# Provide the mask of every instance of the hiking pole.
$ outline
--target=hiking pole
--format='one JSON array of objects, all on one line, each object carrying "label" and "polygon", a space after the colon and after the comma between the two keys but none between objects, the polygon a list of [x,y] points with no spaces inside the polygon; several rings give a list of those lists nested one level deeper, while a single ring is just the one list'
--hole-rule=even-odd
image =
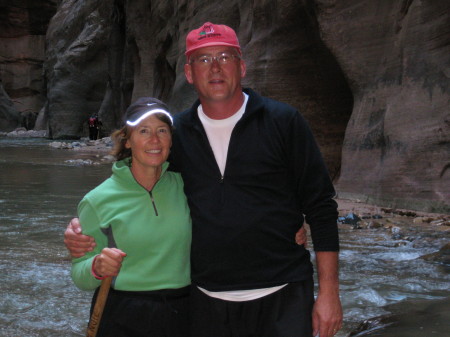
[{"label": "hiking pole", "polygon": [[112,277],[108,277],[102,280],[101,284],[94,307],[88,327],[86,337],[95,337],[97,333],[105,305],[112,280]]}]

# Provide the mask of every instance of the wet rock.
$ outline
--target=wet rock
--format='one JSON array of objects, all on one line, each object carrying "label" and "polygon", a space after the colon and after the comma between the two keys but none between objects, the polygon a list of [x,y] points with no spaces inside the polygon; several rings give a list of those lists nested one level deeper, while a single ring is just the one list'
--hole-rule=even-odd
[{"label": "wet rock", "polygon": [[391,228],[392,235],[393,234],[397,234],[401,232],[399,231],[403,230],[399,227],[395,226]]},{"label": "wet rock", "polygon": [[89,159],[75,159],[73,160],[69,160],[65,161],[66,163],[78,166],[91,165],[95,164],[95,162]]},{"label": "wet rock", "polygon": [[371,318],[364,321],[353,331],[349,335],[349,337],[359,337],[366,336],[375,331],[389,326],[395,323],[399,318],[395,315],[384,315],[377,317]]},{"label": "wet rock", "polygon": [[70,143],[65,142],[61,142],[55,141],[57,142],[53,142],[49,143],[49,146],[53,148],[60,149],[73,149],[73,145]]},{"label": "wet rock", "polygon": [[429,261],[436,262],[446,264],[450,264],[450,243],[448,243],[444,246],[438,251],[434,253],[429,254],[419,257],[424,260]]},{"label": "wet rock", "polygon": [[381,208],[381,210],[385,213],[389,213],[387,214],[392,213],[393,213],[394,210],[391,208]]},{"label": "wet rock", "polygon": [[61,149],[69,149],[77,151],[81,151],[96,152],[100,153],[105,152],[109,152],[113,145],[113,143],[110,137],[106,137],[98,140],[93,140],[83,139],[79,141],[69,142],[61,142],[57,141],[49,143],[50,147]]},{"label": "wet rock", "polygon": [[45,138],[47,135],[47,131],[43,130],[28,130],[24,128],[19,128],[6,134],[7,137],[29,138]]},{"label": "wet rock", "polygon": [[384,224],[380,222],[376,221],[370,221],[368,224],[368,228],[371,229],[383,228],[384,226]]},{"label": "wet rock", "polygon": [[353,230],[354,229],[363,229],[365,226],[367,229],[367,224],[366,226],[363,222],[359,221],[353,224],[351,224]]},{"label": "wet rock", "polygon": [[436,220],[432,221],[431,220],[430,225],[441,226],[450,226],[450,220],[440,219]]},{"label": "wet rock", "polygon": [[394,233],[396,234],[392,234],[391,238],[394,240],[399,240],[403,239],[403,237],[402,233]]},{"label": "wet rock", "polygon": [[391,228],[392,238],[394,240],[401,240],[404,236],[402,232],[402,228],[398,227],[399,226],[395,226]]},{"label": "wet rock", "polygon": [[384,308],[393,314],[380,316],[366,320],[362,323],[353,331],[348,336],[356,337],[371,336],[396,337],[411,336],[431,337],[432,336],[441,337],[448,336],[448,323],[450,320],[450,298],[431,300],[409,300],[386,306]]},{"label": "wet rock", "polygon": [[353,213],[348,213],[347,215],[343,217],[339,217],[338,221],[343,224],[349,224],[354,225],[358,222],[361,221],[361,218],[357,215]]},{"label": "wet rock", "polygon": [[101,160],[103,162],[111,163],[115,161],[117,159],[114,156],[110,155],[105,155],[107,156],[103,156]]},{"label": "wet rock", "polygon": [[87,145],[85,143],[77,142],[72,142],[72,145],[74,148],[79,147],[83,147]]},{"label": "wet rock", "polygon": [[396,213],[402,216],[415,217],[417,213],[413,211],[405,210],[399,210],[394,213]]},{"label": "wet rock", "polygon": [[413,219],[413,223],[416,224],[420,224],[424,223],[424,218],[422,217],[417,217]]}]

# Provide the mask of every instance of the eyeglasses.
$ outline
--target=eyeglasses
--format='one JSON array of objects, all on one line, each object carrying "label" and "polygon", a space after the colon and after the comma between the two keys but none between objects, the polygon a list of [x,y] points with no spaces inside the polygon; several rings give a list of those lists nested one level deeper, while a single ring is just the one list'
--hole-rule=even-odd
[{"label": "eyeglasses", "polygon": [[190,58],[189,63],[190,64],[197,63],[202,66],[208,66],[212,65],[214,60],[218,62],[221,65],[225,65],[230,63],[236,59],[241,59],[238,55],[227,52],[223,52],[216,55],[217,56],[207,55],[201,55]]}]

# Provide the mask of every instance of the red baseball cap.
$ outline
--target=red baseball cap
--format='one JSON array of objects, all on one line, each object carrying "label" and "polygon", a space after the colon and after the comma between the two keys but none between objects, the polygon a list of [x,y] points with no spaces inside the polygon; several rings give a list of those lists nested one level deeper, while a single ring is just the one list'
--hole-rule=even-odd
[{"label": "red baseball cap", "polygon": [[237,49],[241,55],[241,51],[237,35],[233,29],[225,25],[219,25],[208,22],[205,22],[200,28],[192,30],[186,37],[186,50],[185,55],[188,56],[194,51],[200,48],[211,46],[220,46],[220,45],[233,47]]}]

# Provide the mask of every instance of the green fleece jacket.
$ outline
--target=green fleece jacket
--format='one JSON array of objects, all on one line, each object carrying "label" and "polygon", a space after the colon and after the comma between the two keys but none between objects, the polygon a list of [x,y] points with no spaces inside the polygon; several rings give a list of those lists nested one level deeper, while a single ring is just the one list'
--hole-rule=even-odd
[{"label": "green fleece jacket", "polygon": [[112,176],[87,194],[78,205],[78,212],[84,234],[94,237],[97,245],[93,251],[80,258],[73,259],[71,274],[76,286],[84,290],[92,290],[99,286],[101,281],[95,278],[91,273],[91,268],[94,257],[104,248],[114,246],[128,254],[124,259],[119,273],[112,285],[115,290],[136,291],[143,291],[180,288],[190,284],[190,265],[191,221],[190,214],[183,188],[183,182],[179,173],[167,171],[168,163],[163,163],[163,171],[159,180],[150,192],[137,183],[130,170],[128,159],[114,163]]}]

